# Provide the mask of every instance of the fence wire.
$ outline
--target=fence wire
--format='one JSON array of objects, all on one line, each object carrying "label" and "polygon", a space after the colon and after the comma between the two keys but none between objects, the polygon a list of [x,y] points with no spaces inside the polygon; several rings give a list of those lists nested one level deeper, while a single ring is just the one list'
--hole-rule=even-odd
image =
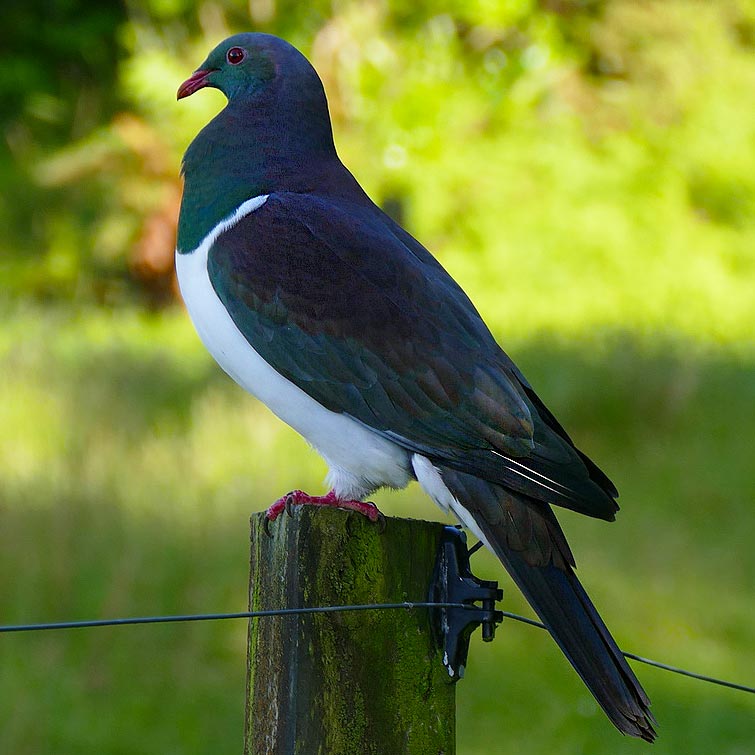
[{"label": "fence wire", "polygon": [[[427,608],[454,608],[466,610],[480,610],[477,606],[465,603],[451,603],[419,601],[393,603],[300,607],[240,612],[137,617],[7,625],[0,625],[0,634],[63,630],[104,627],[242,619],[257,619],[279,616],[320,614],[377,610],[411,610]],[[630,652],[621,651],[626,658],[670,672],[743,692],[755,694],[755,687],[729,681],[687,670],[641,656]],[[507,611],[501,611],[504,617],[535,627],[548,630],[541,622]]]}]

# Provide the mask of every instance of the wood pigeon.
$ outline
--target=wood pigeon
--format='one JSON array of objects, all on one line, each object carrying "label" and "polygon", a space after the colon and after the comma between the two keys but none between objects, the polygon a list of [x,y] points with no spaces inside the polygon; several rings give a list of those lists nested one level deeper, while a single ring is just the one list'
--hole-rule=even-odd
[{"label": "wood pigeon", "polygon": [[178,228],[176,266],[181,292],[199,335],[222,369],[310,442],[328,463],[330,492],[322,497],[295,491],[276,502],[267,513],[273,519],[288,502],[352,507],[375,520],[378,509],[363,500],[380,487],[402,488],[414,479],[443,510],[449,510],[500,559],[612,722],[623,732],[652,742],[655,735],[649,700],[574,573],[574,558],[550,506],[556,505],[606,520],[615,519],[617,490],[603,472],[577,448],[510,358],[502,351],[466,294],[423,246],[372,202],[336,154],[326,98],[320,79],[308,60],[290,44],[272,35],[245,32],[221,42],[178,91],[179,100],[206,86],[220,89],[229,104],[194,138],[183,159],[184,190]]}]

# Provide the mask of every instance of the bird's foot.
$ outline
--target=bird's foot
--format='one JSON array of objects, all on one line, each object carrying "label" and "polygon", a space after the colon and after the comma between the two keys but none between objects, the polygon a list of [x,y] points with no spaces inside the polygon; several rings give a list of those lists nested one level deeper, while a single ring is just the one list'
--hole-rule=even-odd
[{"label": "bird's foot", "polygon": [[312,496],[300,490],[294,490],[274,502],[266,511],[267,521],[274,521],[284,510],[291,514],[292,506],[301,505],[330,506],[355,511],[363,515],[373,522],[379,522],[383,516],[374,503],[351,500],[339,499],[333,490],[323,496]]}]

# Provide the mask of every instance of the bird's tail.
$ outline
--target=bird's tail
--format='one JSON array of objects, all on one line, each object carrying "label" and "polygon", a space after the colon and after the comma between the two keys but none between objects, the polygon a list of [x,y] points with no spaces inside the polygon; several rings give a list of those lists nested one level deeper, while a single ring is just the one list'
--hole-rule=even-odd
[{"label": "bird's tail", "polygon": [[442,479],[455,497],[473,517],[489,546],[496,554],[608,717],[621,732],[652,742],[655,736],[648,698],[574,572],[572,556],[556,518],[546,504],[516,496],[501,487],[462,473],[441,468]]}]

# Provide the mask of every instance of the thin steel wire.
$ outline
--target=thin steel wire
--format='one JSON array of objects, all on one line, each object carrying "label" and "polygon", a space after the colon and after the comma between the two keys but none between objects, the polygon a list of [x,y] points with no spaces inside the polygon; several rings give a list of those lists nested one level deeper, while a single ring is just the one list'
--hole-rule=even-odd
[{"label": "thin steel wire", "polygon": [[386,609],[409,609],[437,607],[472,609],[477,607],[462,603],[450,603],[406,601],[399,603],[323,606],[276,609],[229,613],[196,614],[146,617],[131,617],[111,619],[72,621],[30,624],[0,625],[0,633],[73,629],[97,627],[201,621],[260,618],[276,616],[313,614]]},{"label": "thin steel wire", "polygon": [[[694,672],[646,658],[630,652],[621,651],[624,657],[664,670],[718,685],[746,692],[755,694],[755,687],[749,686],[712,677]],[[502,611],[503,616],[541,629],[548,630],[545,625],[535,620],[505,611]]]},{"label": "thin steel wire", "polygon": [[[132,617],[108,619],[8,625],[0,625],[0,634],[116,626],[138,625],[238,619],[253,619],[277,616],[317,614],[374,610],[411,610],[421,608],[454,608],[466,610],[480,610],[477,606],[464,603],[450,603],[419,601],[406,601],[398,603],[347,605],[289,608],[229,613],[195,614],[166,616]],[[621,651],[625,657],[660,669],[702,681],[749,693],[755,694],[755,687],[745,685],[701,674],[646,658],[632,653]],[[504,617],[542,629],[548,629],[541,622],[506,611],[500,611]]]}]

